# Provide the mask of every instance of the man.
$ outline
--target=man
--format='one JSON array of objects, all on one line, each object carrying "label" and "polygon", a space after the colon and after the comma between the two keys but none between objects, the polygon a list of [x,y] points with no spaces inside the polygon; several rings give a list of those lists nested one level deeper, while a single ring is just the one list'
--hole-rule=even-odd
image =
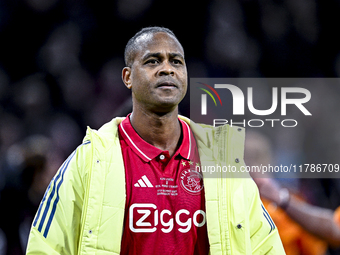
[{"label": "man", "polygon": [[27,250],[28,254],[206,254],[285,254],[275,226],[261,204],[255,183],[250,179],[205,178],[203,183],[202,174],[194,170],[196,166],[220,163],[236,165],[242,165],[243,151],[244,131],[226,126],[215,129],[209,126],[195,124],[183,117],[178,118],[178,105],[185,95],[187,87],[187,74],[183,48],[173,33],[166,28],[153,27],[140,30],[126,45],[125,56],[126,65],[122,73],[124,84],[132,90],[133,112],[126,118],[115,118],[97,131],[89,129],[83,143],[63,164],[48,188],[33,223]]}]

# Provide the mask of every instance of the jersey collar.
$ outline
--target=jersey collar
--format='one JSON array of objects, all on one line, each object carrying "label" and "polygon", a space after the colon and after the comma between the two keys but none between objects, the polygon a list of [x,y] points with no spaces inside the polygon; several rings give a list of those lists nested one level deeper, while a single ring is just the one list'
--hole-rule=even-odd
[{"label": "jersey collar", "polygon": [[[152,160],[161,154],[167,152],[160,149],[148,143],[141,138],[134,129],[131,124],[130,119],[130,113],[121,123],[119,126],[119,131],[122,137],[133,151],[141,158],[146,162],[148,162]],[[179,148],[175,153],[174,156],[180,155],[182,157],[189,160],[190,156],[193,152],[192,148],[195,140],[188,124],[184,121],[177,119],[180,121],[182,130],[183,137],[182,142]]]}]

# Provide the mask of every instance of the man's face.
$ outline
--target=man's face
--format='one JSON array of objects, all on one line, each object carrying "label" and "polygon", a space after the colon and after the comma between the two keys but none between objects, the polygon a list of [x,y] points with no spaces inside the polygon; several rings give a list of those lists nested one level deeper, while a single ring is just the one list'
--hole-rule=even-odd
[{"label": "man's face", "polygon": [[123,79],[126,85],[132,89],[133,103],[153,112],[165,112],[176,108],[179,103],[183,98],[187,89],[187,73],[183,50],[179,42],[174,38],[166,33],[161,32],[153,34],[145,34],[137,39],[138,47],[135,53],[134,61],[131,67],[128,77],[124,77],[124,69],[123,72]]}]

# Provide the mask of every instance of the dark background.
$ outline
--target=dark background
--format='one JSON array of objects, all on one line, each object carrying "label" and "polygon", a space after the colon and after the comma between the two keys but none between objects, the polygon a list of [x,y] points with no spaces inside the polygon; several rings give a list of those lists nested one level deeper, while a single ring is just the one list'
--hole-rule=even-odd
[{"label": "dark background", "polygon": [[[340,73],[339,20],[340,0],[253,0],[203,1],[188,3],[183,1],[125,0],[106,1],[66,0],[0,0],[0,207],[0,254],[5,253],[6,239],[8,254],[22,254],[28,229],[42,194],[59,165],[82,141],[87,125],[97,129],[116,115],[126,115],[130,106],[130,91],[126,89],[121,80],[121,71],[124,66],[123,55],[125,44],[142,27],[155,25],[168,27],[174,32],[184,47],[189,77],[338,77]],[[294,148],[294,153],[305,163],[320,162],[327,156],[327,162],[337,163],[340,140],[338,110],[333,102],[338,102],[340,93],[339,87],[328,87],[324,90],[322,86],[315,89],[323,103],[313,107],[313,118],[300,128],[285,134],[270,134],[269,138],[273,144],[274,159],[284,157],[283,153],[292,153],[288,140],[299,138],[299,146]],[[333,183],[329,180],[320,180],[314,188],[311,201],[334,209],[340,203],[334,197],[338,196],[339,185]],[[183,115],[189,115],[189,104],[187,96],[179,109]],[[326,138],[320,138],[320,133],[327,134]],[[304,185],[294,183],[298,188]]]}]

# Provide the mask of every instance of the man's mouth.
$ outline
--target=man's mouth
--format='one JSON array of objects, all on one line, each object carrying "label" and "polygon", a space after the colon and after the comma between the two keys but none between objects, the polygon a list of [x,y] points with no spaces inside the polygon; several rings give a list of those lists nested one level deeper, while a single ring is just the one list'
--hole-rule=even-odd
[{"label": "man's mouth", "polygon": [[164,81],[166,82],[162,82],[157,85],[157,88],[176,88],[178,87],[175,83],[168,81]]}]

